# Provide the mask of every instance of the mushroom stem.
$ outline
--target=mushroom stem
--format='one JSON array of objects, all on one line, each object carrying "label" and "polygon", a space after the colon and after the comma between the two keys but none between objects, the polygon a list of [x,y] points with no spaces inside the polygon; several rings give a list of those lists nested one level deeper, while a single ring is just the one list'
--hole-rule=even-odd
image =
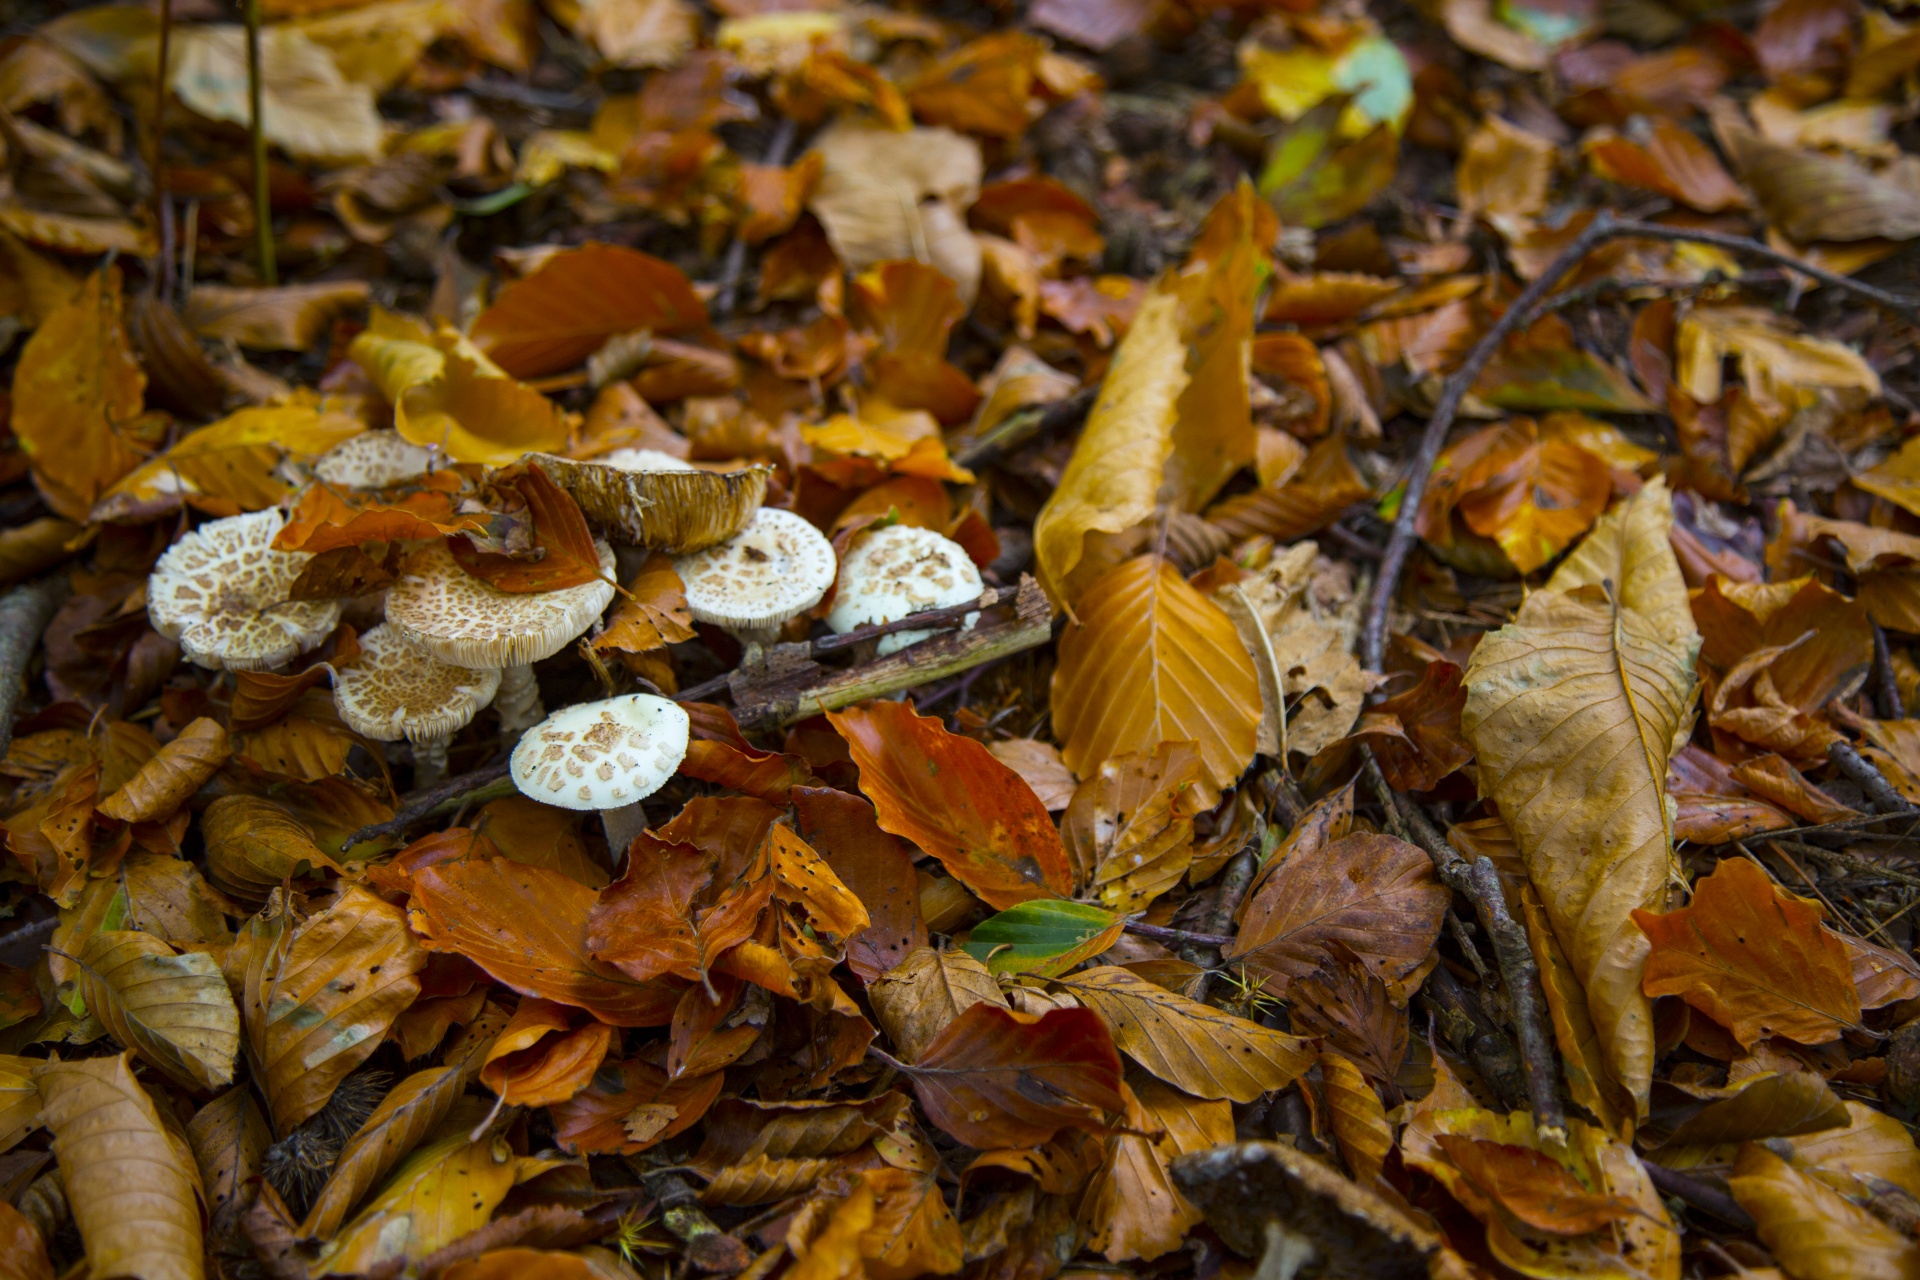
[{"label": "mushroom stem", "polygon": [[641,803],[636,802],[625,806],[601,811],[602,824],[615,871],[619,871],[624,865],[627,851],[633,839],[647,828],[647,819]]},{"label": "mushroom stem", "polygon": [[1291,1280],[1314,1256],[1313,1244],[1309,1239],[1291,1230],[1280,1221],[1274,1220],[1266,1224],[1266,1247],[1252,1280]]},{"label": "mushroom stem", "polygon": [[501,683],[494,704],[499,714],[501,730],[507,736],[516,737],[542,720],[545,715],[537,683],[532,673],[531,664],[504,667],[501,671]]},{"label": "mushroom stem", "polygon": [[414,789],[420,789],[434,785],[444,780],[448,769],[448,739],[444,738],[427,739],[412,742],[412,751],[414,762]]}]

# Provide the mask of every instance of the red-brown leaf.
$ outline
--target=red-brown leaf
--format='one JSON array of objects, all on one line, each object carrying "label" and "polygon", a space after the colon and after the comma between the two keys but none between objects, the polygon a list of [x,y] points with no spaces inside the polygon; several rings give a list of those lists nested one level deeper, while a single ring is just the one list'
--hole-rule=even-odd
[{"label": "red-brown leaf", "polygon": [[704,330],[707,324],[706,310],[686,276],[670,263],[635,250],[603,243],[593,243],[554,254],[532,273],[502,289],[495,303],[480,315],[473,326],[473,339],[505,370],[516,378],[534,378],[577,367],[613,335],[644,329],[660,334]]},{"label": "red-brown leaf", "polygon": [[515,489],[524,500],[533,528],[533,540],[541,555],[533,560],[478,550],[466,536],[448,538],[448,549],[464,571],[501,591],[516,594],[533,594],[578,586],[602,578],[600,555],[591,530],[575,499],[553,482],[538,464],[530,462],[494,476],[494,484]]}]

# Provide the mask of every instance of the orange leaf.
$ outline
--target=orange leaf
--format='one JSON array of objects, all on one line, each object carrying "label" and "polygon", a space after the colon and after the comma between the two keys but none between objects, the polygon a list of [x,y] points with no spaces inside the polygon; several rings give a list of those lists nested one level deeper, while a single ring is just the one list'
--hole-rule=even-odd
[{"label": "orange leaf", "polygon": [[1459,667],[1449,661],[1438,660],[1430,662],[1419,683],[1367,710],[1346,742],[1364,739],[1372,746],[1386,780],[1399,791],[1427,791],[1472,758],[1473,751],[1462,735],[1461,716],[1467,698]]},{"label": "orange leaf", "polygon": [[308,487],[273,543],[274,550],[316,553],[378,541],[405,541],[439,537],[461,532],[485,530],[486,522],[483,516],[454,514],[452,498],[466,487],[466,481],[455,472],[446,471],[419,478],[411,492],[392,500],[372,496],[362,506],[323,484]]},{"label": "orange leaf", "polygon": [[[568,1100],[550,1107],[557,1142],[568,1152],[631,1155],[672,1137],[697,1123],[718,1096],[725,1077],[720,1073],[669,1080],[661,1069],[637,1060],[630,1060],[597,1074],[593,1084]],[[646,1133],[645,1138],[633,1138],[633,1133]]]},{"label": "orange leaf", "polygon": [[101,816],[125,822],[150,822],[165,819],[183,804],[225,764],[231,753],[226,729],[210,717],[197,718],[142,766],[138,772],[98,806]]},{"label": "orange leaf", "polygon": [[669,263],[639,251],[601,242],[551,254],[533,273],[503,288],[494,304],[478,316],[472,331],[474,340],[503,369],[515,377],[531,379],[577,367],[611,336],[642,329],[662,334],[706,329],[707,311],[685,275]]},{"label": "orange leaf", "polygon": [[1125,1111],[1119,1056],[1105,1025],[1090,1009],[1056,1008],[1036,1018],[983,1002],[969,1006],[929,1043],[915,1064],[901,1064],[930,1120],[962,1143],[980,1149],[1038,1145],[1068,1127],[1099,1133],[1107,1131],[1106,1114]]},{"label": "orange leaf", "polygon": [[847,964],[863,982],[871,982],[928,943],[928,931],[920,912],[918,882],[909,845],[880,829],[873,806],[862,798],[825,787],[799,786],[790,792],[799,832],[824,858],[836,876],[860,898],[870,916],[870,925],[847,940]]},{"label": "orange leaf", "polygon": [[816,782],[812,770],[803,758],[789,754],[743,749],[727,742],[709,739],[697,739],[691,742],[678,770],[680,775],[716,784],[777,805],[785,805],[792,788]]},{"label": "orange leaf", "polygon": [[1669,913],[1634,910],[1633,919],[1652,944],[1642,987],[1648,996],[1677,995],[1722,1025],[1747,1049],[1761,1038],[1778,1035],[1807,1044],[1830,1042],[1860,1022],[1860,1005],[1845,944],[1822,924],[1824,913],[1820,905],[1777,888],[1762,869],[1746,859],[1722,859],[1711,875],[1697,882],[1690,905]]},{"label": "orange leaf", "polygon": [[583,1008],[613,1026],[660,1026],[669,1023],[681,989],[675,984],[638,982],[589,956],[586,941],[588,918],[596,899],[595,891],[559,872],[498,858],[471,857],[416,870],[409,919],[428,950],[463,954],[497,980],[524,994]]},{"label": "orange leaf", "polygon": [[1434,1140],[1453,1165],[1480,1190],[1527,1226],[1555,1235],[1572,1236],[1588,1234],[1640,1211],[1631,1199],[1588,1191],[1570,1170],[1543,1152],[1526,1147],[1441,1133]]},{"label": "orange leaf", "polygon": [[553,1105],[575,1096],[593,1080],[611,1045],[615,1029],[595,1020],[573,1029],[567,1007],[543,1000],[525,999],[488,1051],[479,1075],[480,1082],[500,1096],[503,1105],[535,1107]]},{"label": "orange leaf", "polygon": [[496,474],[494,484],[516,491],[525,502],[539,558],[529,560],[477,549],[470,538],[458,535],[447,540],[448,549],[464,571],[505,593],[534,594],[568,588],[603,579],[599,551],[592,532],[576,501],[550,479],[538,464],[529,462]]},{"label": "orange leaf", "polygon": [[1071,866],[1047,811],[1026,783],[977,741],[947,732],[937,718],[919,716],[908,703],[875,702],[826,715],[845,740],[860,771],[860,786],[877,809],[879,825],[938,858],[953,876],[997,910],[1039,897],[1065,897],[1073,891]]},{"label": "orange leaf", "polygon": [[592,646],[597,651],[649,652],[696,637],[685,597],[684,585],[674,570],[671,557],[657,550],[646,560],[628,588],[628,597],[617,606],[600,634],[593,639]]},{"label": "orange leaf", "polygon": [[1598,176],[1626,185],[1656,192],[1707,214],[1745,206],[1748,196],[1733,180],[1709,147],[1687,129],[1668,120],[1655,121],[1645,146],[1615,135],[1596,138],[1587,144],[1588,158]]}]

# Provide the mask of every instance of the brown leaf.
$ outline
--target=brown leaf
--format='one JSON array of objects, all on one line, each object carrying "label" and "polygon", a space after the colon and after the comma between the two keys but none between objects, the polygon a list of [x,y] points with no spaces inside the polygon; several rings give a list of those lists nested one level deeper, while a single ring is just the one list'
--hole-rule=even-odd
[{"label": "brown leaf", "polygon": [[224,1087],[232,1081],[234,1062],[240,1047],[240,1017],[217,960],[202,951],[179,954],[153,934],[130,931],[103,931],[91,935],[75,960],[83,975],[82,988],[89,1008],[116,1038],[180,1086],[202,1092]]},{"label": "brown leaf", "polygon": [[1073,891],[1072,874],[1058,832],[1029,786],[976,741],[946,731],[937,718],[917,715],[910,704],[882,701],[827,714],[829,720],[846,741],[860,772],[860,787],[875,804],[880,826],[941,860],[949,872],[990,905],[1002,909],[1036,898],[1066,896]]},{"label": "brown leaf", "polygon": [[1473,752],[1461,733],[1461,713],[1467,700],[1459,666],[1439,659],[1429,663],[1419,683],[1367,709],[1346,742],[1365,741],[1372,749],[1385,778],[1398,791],[1428,791],[1472,758]]},{"label": "brown leaf", "polygon": [[267,1147],[272,1143],[272,1133],[250,1087],[242,1084],[226,1091],[198,1110],[185,1126],[202,1181],[212,1236],[227,1237],[238,1231],[240,1216],[255,1198],[252,1180],[260,1176]]},{"label": "brown leaf", "polygon": [[914,1064],[901,1064],[931,1121],[966,1145],[982,1148],[1038,1144],[1067,1126],[1103,1133],[1107,1113],[1124,1111],[1119,1058],[1109,1033],[1097,1016],[1087,1009],[1056,1009],[1035,1018],[985,1003],[967,1007],[928,1043]]},{"label": "brown leaf", "polygon": [[189,724],[132,778],[99,804],[101,815],[124,822],[160,821],[182,806],[230,757],[227,730],[212,718],[202,717]]},{"label": "brown leaf", "polygon": [[610,244],[594,243],[552,254],[534,272],[502,289],[496,301],[474,321],[473,338],[510,375],[525,378],[557,373],[579,365],[611,336],[642,329],[662,334],[705,331],[707,312],[684,274],[671,264],[638,251]]},{"label": "brown leaf", "polygon": [[429,867],[416,873],[409,920],[427,949],[464,954],[496,979],[524,994],[586,1009],[601,1020],[616,1026],[658,1026],[668,1024],[680,992],[676,986],[637,982],[615,968],[592,959],[587,946],[588,919],[597,898],[593,890],[558,871],[516,863],[508,859],[476,857]]},{"label": "brown leaf", "polygon": [[298,1231],[303,1238],[327,1239],[333,1236],[360,1199],[373,1189],[383,1175],[413,1149],[448,1116],[464,1090],[466,1079],[459,1067],[441,1066],[418,1071],[395,1086],[344,1144],[321,1191]]},{"label": "brown leaf", "polygon": [[1744,1145],[1727,1182],[1736,1200],[1755,1218],[1757,1235],[1790,1274],[1803,1280],[1854,1280],[1861,1277],[1903,1277],[1920,1274],[1920,1245],[1761,1144]]},{"label": "brown leaf", "polygon": [[910,953],[902,962],[873,982],[868,991],[878,1022],[895,1048],[911,1061],[918,1058],[937,1035],[973,1004],[986,1003],[1005,1010],[1009,1006],[987,966],[960,949],[939,951],[923,946]]},{"label": "brown leaf", "polygon": [[1317,968],[1335,941],[1348,946],[1374,974],[1390,985],[1400,984],[1427,964],[1451,895],[1433,879],[1431,861],[1418,848],[1389,836],[1355,833],[1329,843],[1312,861],[1292,856],[1261,884],[1248,904],[1236,940],[1227,953],[1264,979],[1276,996],[1284,999],[1292,982]]},{"label": "brown leaf", "polygon": [[273,548],[284,551],[301,550],[316,554],[372,542],[400,542],[485,530],[487,520],[480,514],[455,514],[454,500],[466,486],[463,478],[453,471],[439,471],[417,479],[406,492],[396,495],[344,495],[328,485],[309,486],[276,536]]},{"label": "brown leaf", "polygon": [[44,1241],[37,1226],[10,1203],[0,1202],[0,1278],[7,1280],[54,1280],[55,1272]]},{"label": "brown leaf", "polygon": [[1173,1183],[1169,1165],[1178,1156],[1231,1142],[1234,1136],[1231,1108],[1225,1101],[1201,1101],[1157,1081],[1140,1079],[1133,1086],[1141,1114],[1160,1135],[1120,1134],[1107,1139],[1106,1163],[1089,1188],[1080,1213],[1090,1247],[1112,1261],[1151,1260],[1177,1249],[1202,1216]]},{"label": "brown leaf", "polygon": [[790,792],[799,833],[822,856],[839,880],[858,897],[871,918],[868,926],[847,939],[847,964],[864,982],[871,983],[928,943],[928,929],[921,915],[918,884],[910,846],[880,828],[873,805],[859,797],[823,787],[800,786]]},{"label": "brown leaf", "polygon": [[488,1049],[478,1077],[481,1083],[495,1092],[506,1106],[542,1107],[567,1100],[588,1085],[606,1057],[613,1041],[614,1029],[591,1019],[574,1028],[567,1008],[552,1002],[530,998],[522,1000],[512,1019]]},{"label": "brown leaf", "polygon": [[[632,1155],[669,1139],[695,1124],[712,1105],[724,1081],[723,1072],[669,1080],[660,1069],[635,1059],[604,1067],[587,1089],[550,1108],[556,1138],[563,1149],[572,1152]],[[638,1138],[628,1126],[629,1118],[642,1108],[671,1109],[671,1114],[661,1111],[665,1123],[649,1122]]]},{"label": "brown leaf", "polygon": [[1166,742],[1150,753],[1134,753],[1109,759],[1078,788],[1062,820],[1063,843],[1074,868],[1074,881],[1121,915],[1142,910],[1187,875],[1194,832],[1192,817],[1201,807],[1203,761],[1193,742]]},{"label": "brown leaf", "polygon": [[186,324],[200,337],[235,339],[242,347],[259,350],[305,351],[314,347],[334,318],[363,304],[370,292],[366,282],[346,280],[265,288],[243,288],[195,283],[181,314]]},{"label": "brown leaf", "polygon": [[1336,939],[1328,945],[1332,954],[1312,973],[1299,978],[1291,985],[1292,1021],[1300,1032],[1321,1038],[1325,1045],[1362,1068],[1374,1081],[1395,1091],[1408,1040],[1408,1022],[1403,1004],[1395,1000],[1389,988]]},{"label": "brown leaf", "polygon": [[1713,873],[1698,882],[1690,905],[1664,914],[1635,910],[1632,918],[1652,944],[1643,985],[1649,996],[1678,995],[1731,1031],[1744,1048],[1771,1034],[1815,1045],[1835,1039],[1846,1029],[1859,1027],[1860,1007],[1845,946],[1821,924],[1825,911],[1816,903],[1778,889],[1763,870],[1743,858],[1720,860]]},{"label": "brown leaf", "polygon": [[1547,1155],[1531,1148],[1442,1133],[1434,1140],[1454,1166],[1479,1189],[1528,1226],[1552,1235],[1574,1236],[1591,1233],[1636,1211],[1631,1199],[1588,1191],[1567,1168]]},{"label": "brown leaf", "polygon": [[494,474],[493,485],[515,491],[525,503],[537,558],[529,559],[479,550],[468,535],[450,537],[445,544],[462,569],[503,593],[526,594],[559,590],[603,579],[600,548],[577,503],[536,464],[531,462]]},{"label": "brown leaf", "polygon": [[591,645],[598,651],[645,652],[693,639],[695,635],[682,584],[668,555],[656,551],[649,557],[629,585],[627,597],[618,604]]}]

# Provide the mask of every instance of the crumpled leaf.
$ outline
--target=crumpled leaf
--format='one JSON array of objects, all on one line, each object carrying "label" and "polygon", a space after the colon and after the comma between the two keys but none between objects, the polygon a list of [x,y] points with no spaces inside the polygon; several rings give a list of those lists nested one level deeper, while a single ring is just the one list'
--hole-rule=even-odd
[{"label": "crumpled leaf", "polygon": [[1645,1107],[1653,1049],[1650,1009],[1639,983],[1648,947],[1630,913],[1664,906],[1672,861],[1666,793],[1667,761],[1684,737],[1694,694],[1694,663],[1699,644],[1679,569],[1667,537],[1672,500],[1657,479],[1602,518],[1541,590],[1527,598],[1513,623],[1484,637],[1469,661],[1463,731],[1476,749],[1482,792],[1496,800],[1514,833],[1552,927],[1586,992],[1610,1072]]},{"label": "crumpled leaf", "polygon": [[1817,902],[1779,890],[1762,869],[1744,858],[1720,860],[1712,874],[1697,881],[1690,905],[1665,914],[1635,910],[1632,918],[1651,943],[1643,984],[1648,996],[1678,995],[1728,1029],[1745,1048],[1773,1034],[1812,1045],[1829,1041],[1860,1025],[1860,1004],[1847,951],[1840,939],[1821,924],[1825,912]]},{"label": "crumpled leaf", "polygon": [[178,953],[159,937],[135,931],[101,931],[90,936],[76,958],[88,1009],[124,1044],[179,1085],[193,1091],[211,1091],[232,1083],[234,1063],[240,1048],[240,1017],[217,960],[203,952]]},{"label": "crumpled leaf", "polygon": [[1106,1164],[1087,1189],[1080,1216],[1089,1236],[1087,1246],[1114,1262],[1154,1259],[1177,1249],[1203,1216],[1173,1182],[1169,1164],[1178,1156],[1233,1141],[1232,1108],[1224,1101],[1201,1101],[1156,1080],[1139,1079],[1131,1087],[1141,1115],[1161,1133],[1157,1137],[1144,1134],[1119,1134],[1108,1138]]},{"label": "crumpled leaf", "polygon": [[178,510],[183,503],[215,515],[231,515],[270,507],[292,491],[281,470],[285,462],[311,462],[327,450],[366,429],[363,423],[347,414],[305,403],[244,408],[214,423],[187,433],[166,451],[117,480],[102,496],[91,513],[94,520],[133,523]]},{"label": "crumpled leaf", "polygon": [[988,967],[963,949],[939,951],[923,946],[869,986],[868,993],[878,1021],[892,1045],[910,1060],[917,1059],[933,1039],[966,1009],[979,1002],[1005,1009],[1010,1007]]},{"label": "crumpled leaf", "polygon": [[369,286],[363,281],[346,280],[272,287],[241,288],[203,283],[195,284],[182,311],[182,320],[200,337],[233,339],[243,347],[259,350],[306,351],[317,343],[335,317],[358,306],[369,296]]},{"label": "crumpled leaf", "polygon": [[118,1056],[43,1063],[35,1075],[69,1203],[94,1275],[140,1276],[145,1280],[200,1280],[204,1273],[202,1190],[192,1152],[134,1076],[129,1052]]},{"label": "crumpled leaf", "polygon": [[1352,730],[1366,692],[1366,678],[1338,631],[1320,616],[1312,598],[1312,583],[1318,548],[1316,542],[1298,542],[1275,557],[1260,575],[1220,586],[1213,597],[1231,620],[1259,682],[1261,715],[1256,734],[1257,751],[1267,755],[1315,754]]},{"label": "crumpled leaf", "polygon": [[821,172],[807,206],[818,217],[840,262],[854,273],[884,261],[917,259],[929,262],[955,283],[963,302],[972,303],[981,276],[981,251],[964,224],[966,211],[978,195],[982,174],[980,143],[945,128],[915,128],[900,132],[848,120],[833,124],[816,137],[811,150],[822,157]]},{"label": "crumpled leaf", "polygon": [[210,717],[201,717],[191,723],[140,767],[140,771],[100,803],[99,812],[105,817],[126,822],[149,822],[163,820],[182,806],[230,758],[227,730]]},{"label": "crumpled leaf", "polygon": [[1798,334],[1776,313],[1756,307],[1723,306],[1690,308],[1677,326],[1675,345],[1675,383],[1697,402],[1710,405],[1721,398],[1723,387],[1722,369],[1726,356],[1735,356],[1746,388],[1764,414],[1778,418],[1811,402],[1812,388],[1856,389],[1877,396],[1881,386],[1879,377],[1857,352],[1838,341]]},{"label": "crumpled leaf", "polygon": [[1194,744],[1167,742],[1150,754],[1124,755],[1107,761],[1077,790],[1062,821],[1063,842],[1075,869],[1075,880],[1113,910],[1125,914],[1142,910],[1184,877],[1191,862],[1196,804],[1192,790],[1203,765]]},{"label": "crumpled leaf", "polygon": [[669,1079],[664,1072],[646,1062],[633,1060],[604,1066],[587,1089],[550,1108],[557,1139],[563,1149],[575,1152],[631,1155],[676,1136],[700,1120],[717,1097],[724,1082],[723,1072]]}]

